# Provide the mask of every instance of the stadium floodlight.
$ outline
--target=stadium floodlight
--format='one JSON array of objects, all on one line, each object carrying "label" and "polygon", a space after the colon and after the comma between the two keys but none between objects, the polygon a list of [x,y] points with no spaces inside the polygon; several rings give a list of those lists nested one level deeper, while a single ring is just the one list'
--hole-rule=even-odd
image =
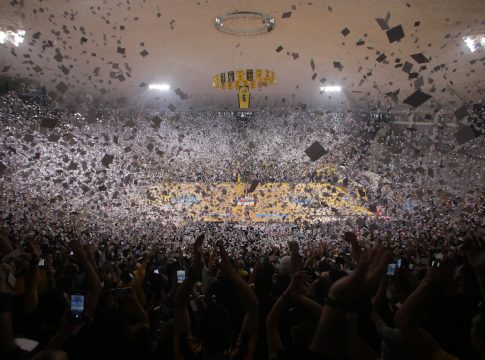
[{"label": "stadium floodlight", "polygon": [[166,84],[149,84],[148,87],[151,90],[168,91],[170,89],[170,85]]},{"label": "stadium floodlight", "polygon": [[484,47],[485,45],[485,35],[481,34],[480,35],[468,36],[464,37],[463,39],[466,45],[472,53],[479,49],[480,47]]},{"label": "stadium floodlight", "polygon": [[322,86],[321,88],[320,86],[320,91],[327,92],[340,92],[342,90],[341,86]]},{"label": "stadium floodlight", "polygon": [[24,30],[20,30],[14,31],[9,30],[3,31],[5,30],[0,30],[0,44],[9,43],[10,43],[17,47],[22,43],[23,43],[25,35],[26,32]]}]

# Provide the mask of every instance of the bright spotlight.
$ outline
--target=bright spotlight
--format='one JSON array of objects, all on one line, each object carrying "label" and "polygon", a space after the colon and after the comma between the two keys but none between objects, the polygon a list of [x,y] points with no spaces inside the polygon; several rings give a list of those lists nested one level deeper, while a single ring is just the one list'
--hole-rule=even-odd
[{"label": "bright spotlight", "polygon": [[149,84],[148,87],[151,90],[168,91],[170,89],[170,85],[166,84]]},{"label": "bright spotlight", "polygon": [[482,35],[477,35],[467,36],[463,38],[464,41],[466,45],[472,53],[479,49],[480,47],[484,47],[485,45],[485,35],[481,34]]},{"label": "bright spotlight", "polygon": [[324,87],[320,87],[320,91],[327,92],[340,92],[342,88],[340,87],[342,86],[322,86]]},{"label": "bright spotlight", "polygon": [[470,37],[465,37],[464,39],[465,43],[471,52],[474,52],[476,49],[475,41]]},{"label": "bright spotlight", "polygon": [[0,43],[3,44],[6,42],[8,42],[12,44],[17,47],[24,41],[25,31],[23,30],[12,31],[8,30],[6,31],[0,30]]}]

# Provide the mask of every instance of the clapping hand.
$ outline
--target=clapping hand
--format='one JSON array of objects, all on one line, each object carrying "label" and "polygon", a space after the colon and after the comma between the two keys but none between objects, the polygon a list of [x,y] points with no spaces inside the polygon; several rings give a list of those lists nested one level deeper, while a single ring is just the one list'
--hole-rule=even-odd
[{"label": "clapping hand", "polygon": [[285,292],[289,295],[301,295],[306,293],[307,292],[307,288],[306,286],[308,282],[309,282],[311,278],[309,274],[303,271],[298,271],[293,277],[288,287]]},{"label": "clapping hand", "polygon": [[391,256],[390,252],[381,247],[373,250],[370,254],[363,256],[354,272],[350,275],[339,280],[331,287],[329,296],[333,299],[349,305],[352,303],[360,301],[363,297],[368,296],[378,285],[384,275]]},{"label": "clapping hand", "polygon": [[469,235],[465,239],[464,249],[466,253],[469,264],[471,265],[476,272],[485,272],[485,238],[481,237]]},{"label": "clapping hand", "polygon": [[200,275],[202,270],[203,265],[202,260],[202,248],[203,242],[205,238],[205,236],[202,232],[202,234],[198,236],[193,245],[193,263],[192,267],[189,272],[189,277],[195,278],[199,278]]}]

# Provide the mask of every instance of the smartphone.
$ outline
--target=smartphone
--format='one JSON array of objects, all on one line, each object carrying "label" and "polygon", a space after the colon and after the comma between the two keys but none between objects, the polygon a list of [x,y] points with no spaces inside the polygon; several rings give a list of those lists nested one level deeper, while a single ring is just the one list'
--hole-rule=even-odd
[{"label": "smartphone", "polygon": [[38,266],[40,267],[44,267],[45,265],[45,260],[44,258],[40,258],[39,261]]},{"label": "smartphone", "polygon": [[396,265],[395,263],[390,263],[389,265],[388,263],[387,271],[387,275],[389,276],[393,276],[395,275]]},{"label": "smartphone", "polygon": [[397,258],[396,266],[397,264],[397,268],[401,268],[402,263],[402,259],[400,257],[398,260]]},{"label": "smartphone", "polygon": [[70,306],[71,314],[73,321],[79,322],[83,320],[85,315],[85,298],[84,294],[80,293],[73,293],[70,297],[71,303],[70,301]]},{"label": "smartphone", "polygon": [[185,270],[177,270],[177,283],[180,284],[185,280]]},{"label": "smartphone", "polygon": [[130,288],[115,288],[110,290],[110,294],[114,296],[115,297],[121,297],[129,295],[132,293],[132,289]]}]

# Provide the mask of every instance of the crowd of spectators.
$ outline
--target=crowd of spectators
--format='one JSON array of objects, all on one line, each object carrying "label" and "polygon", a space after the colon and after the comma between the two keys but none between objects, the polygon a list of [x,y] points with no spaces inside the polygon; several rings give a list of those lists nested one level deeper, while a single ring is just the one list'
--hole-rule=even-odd
[{"label": "crowd of spectators", "polygon": [[[66,241],[31,234],[15,239],[6,226],[1,231],[0,298],[0,351],[2,359],[117,358],[125,359],[190,358],[298,359],[302,358],[345,359],[483,359],[485,347],[485,321],[481,305],[485,283],[485,235],[483,224],[468,222],[465,228],[436,228],[431,222],[427,231],[415,234],[364,228],[356,232],[342,232],[335,238],[327,235],[345,228],[344,224],[313,225],[304,230],[293,228],[276,241],[260,236],[257,228],[234,224],[223,228],[212,226],[193,227],[194,236],[186,232],[160,239],[134,239],[130,242],[92,237],[81,239],[72,228]],[[79,309],[79,295],[84,300]]]},{"label": "crowd of spectators", "polygon": [[[181,223],[174,216],[157,210],[146,202],[150,187],[171,182],[210,182],[234,181],[237,175],[244,182],[282,182],[293,183],[316,182],[347,184],[347,193],[352,194],[365,189],[368,203],[358,204],[372,211],[378,207],[386,215],[396,218],[408,217],[431,208],[440,208],[445,203],[453,203],[462,209],[480,202],[485,176],[484,135],[460,144],[455,138],[456,128],[466,125],[446,117],[435,120],[436,126],[401,125],[389,116],[359,112],[329,113],[314,111],[258,111],[248,119],[235,119],[231,112],[202,112],[162,113],[150,110],[106,108],[80,104],[76,109],[61,109],[53,104],[26,103],[11,93],[0,98],[0,176],[1,198],[0,217],[17,231],[23,230],[53,233],[64,226],[63,221],[74,212],[81,213],[85,223],[77,225],[97,233],[119,231],[131,238],[132,233],[151,235],[152,223]],[[319,161],[312,162],[303,151],[316,140],[328,151]],[[321,170],[328,167],[334,170],[331,174]],[[144,216],[132,216],[133,212]]]},{"label": "crowd of spectators", "polygon": [[[482,303],[485,286],[484,136],[479,135],[464,142],[457,141],[455,128],[444,123],[450,119],[439,119],[434,128],[395,123],[390,117],[356,112],[328,113],[305,111],[260,111],[248,120],[237,119],[223,112],[166,113],[78,107],[76,111],[58,109],[51,104],[26,103],[11,93],[0,98],[0,211],[2,226],[0,242],[0,359],[86,359],[90,358],[145,359],[190,359],[194,358],[277,359],[476,359],[485,358],[485,321]],[[150,186],[171,182],[233,182],[236,174],[246,182],[322,182],[342,185],[350,192],[366,189],[366,205],[372,214],[308,223],[230,223],[176,222],[169,213],[156,214],[141,200]],[[320,161],[311,162],[303,150],[317,140],[329,151]],[[332,165],[333,173],[320,172],[322,165]]]}]

